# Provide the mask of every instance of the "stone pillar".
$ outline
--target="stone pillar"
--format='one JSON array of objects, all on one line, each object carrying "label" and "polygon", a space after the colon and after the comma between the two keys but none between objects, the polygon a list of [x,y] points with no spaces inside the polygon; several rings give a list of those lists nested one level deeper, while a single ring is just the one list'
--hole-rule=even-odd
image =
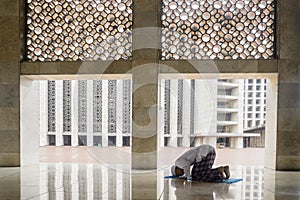
[{"label": "stone pillar", "polygon": [[[144,170],[157,169],[157,120],[158,116],[157,112],[158,90],[158,73],[159,67],[158,63],[160,52],[160,0],[134,0],[133,3],[134,7],[133,8],[133,50],[132,73],[133,92],[132,97],[132,152],[131,161],[132,169]],[[157,176],[152,173],[150,178],[146,177],[148,179],[146,186],[144,181],[145,177],[145,173],[132,177],[132,199],[140,198],[140,193],[144,194],[144,199],[158,199],[159,197],[157,191]]]},{"label": "stone pillar", "polygon": [[39,81],[39,121],[40,127],[39,132],[40,142],[40,146],[43,146],[48,145],[48,140],[47,136],[48,130],[48,82],[43,80],[44,81]]},{"label": "stone pillar", "polygon": [[102,145],[103,147],[107,147],[108,145],[108,111],[108,82],[107,80],[103,80],[102,83]]},{"label": "stone pillar", "polygon": [[276,159],[276,170],[300,170],[300,152],[299,150],[300,136],[299,132],[300,128],[300,82],[300,77],[299,73],[300,69],[300,39],[299,35],[300,29],[300,24],[298,20],[300,17],[300,7],[299,0],[292,0],[288,1],[282,0],[277,0],[278,8],[278,23],[277,21],[278,29],[277,28],[278,36],[278,46],[279,62],[278,97],[277,132],[277,146],[276,150],[277,154]]},{"label": "stone pillar", "polygon": [[0,3],[0,43],[0,115],[0,166],[20,166],[20,119],[19,115],[20,109],[20,103],[19,99],[20,91],[19,71],[20,65],[19,66],[21,49],[20,34],[20,21],[19,6],[21,1],[14,0],[10,1],[1,0]]},{"label": "stone pillar", "polygon": [[133,96],[132,100],[133,106],[132,147],[132,169],[155,169],[157,166],[157,111],[158,77],[158,61],[160,53],[160,13],[159,15],[160,1],[156,0],[136,0],[132,3],[134,4],[133,37],[133,64],[132,68],[133,90]]},{"label": "stone pillar", "polygon": [[74,146],[78,146],[78,81],[76,80],[72,80],[71,83],[71,90],[72,94],[71,101],[71,122],[71,139],[72,137],[71,145]]},{"label": "stone pillar", "polygon": [[56,102],[55,100],[56,106],[56,130],[55,134],[56,138],[56,146],[62,146],[63,144],[63,80],[57,80],[56,83],[56,89],[55,87],[56,93]]},{"label": "stone pillar", "polygon": [[117,93],[116,100],[116,120],[116,146],[118,147],[122,147],[122,139],[123,121],[123,111],[122,113],[123,105],[123,91],[122,93],[123,80],[121,79],[122,80],[117,80],[116,85],[116,95]]},{"label": "stone pillar", "polygon": [[169,120],[170,126],[170,140],[168,145],[173,147],[177,147],[177,127],[178,109],[178,79],[172,79],[170,82],[170,122]]},{"label": "stone pillar", "polygon": [[87,114],[87,146],[93,146],[93,80],[87,80]]}]

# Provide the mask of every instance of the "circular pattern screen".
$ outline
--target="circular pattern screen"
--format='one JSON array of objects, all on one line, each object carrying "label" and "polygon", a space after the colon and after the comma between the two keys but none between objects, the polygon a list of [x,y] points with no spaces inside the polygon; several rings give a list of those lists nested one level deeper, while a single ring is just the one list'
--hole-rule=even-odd
[{"label": "circular pattern screen", "polygon": [[56,0],[27,0],[27,60],[32,61],[57,61],[96,60],[112,60],[129,59],[131,56],[132,42],[132,0]]},{"label": "circular pattern screen", "polygon": [[162,0],[162,60],[175,59],[268,59],[274,57],[274,0]]}]

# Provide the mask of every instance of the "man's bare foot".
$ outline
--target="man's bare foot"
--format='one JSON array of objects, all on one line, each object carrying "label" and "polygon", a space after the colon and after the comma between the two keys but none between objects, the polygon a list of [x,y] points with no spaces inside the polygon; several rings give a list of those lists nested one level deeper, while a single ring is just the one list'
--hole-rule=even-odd
[{"label": "man's bare foot", "polygon": [[228,179],[230,177],[230,173],[229,166],[224,166],[224,170],[226,177],[224,178]]},{"label": "man's bare foot", "polygon": [[226,177],[224,175],[224,167],[222,166],[223,167],[219,167],[217,170],[218,174],[219,173],[221,177],[221,179],[225,179]]}]

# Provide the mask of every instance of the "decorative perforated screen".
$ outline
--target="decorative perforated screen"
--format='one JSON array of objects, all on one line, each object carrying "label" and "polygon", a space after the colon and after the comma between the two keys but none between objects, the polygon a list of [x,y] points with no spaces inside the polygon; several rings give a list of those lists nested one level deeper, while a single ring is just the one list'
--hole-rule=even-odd
[{"label": "decorative perforated screen", "polygon": [[274,0],[162,0],[162,60],[171,59],[268,59],[274,57],[274,10],[275,5]]},{"label": "decorative perforated screen", "polygon": [[84,133],[88,132],[87,131],[87,94],[87,80],[79,80],[78,83],[78,131]]},{"label": "decorative perforated screen", "polygon": [[117,129],[117,125],[116,121],[117,117],[117,96],[117,81],[115,80],[108,80],[108,133],[116,133]]},{"label": "decorative perforated screen", "polygon": [[103,133],[102,132],[102,80],[93,80],[93,132]]},{"label": "decorative perforated screen", "polygon": [[170,97],[171,99],[170,95],[171,91],[170,90],[171,84],[170,80],[163,80],[165,81],[164,90],[164,99],[165,97],[164,104],[164,134],[170,134]]},{"label": "decorative perforated screen", "polygon": [[132,41],[131,37],[132,33],[132,0],[56,0],[27,0],[27,59],[31,61],[55,61],[59,60],[63,61],[90,60],[111,60],[128,59],[131,57]]},{"label": "decorative perforated screen", "polygon": [[54,81],[48,81],[48,131],[51,132],[55,132],[56,130],[56,82]]},{"label": "decorative perforated screen", "polygon": [[71,103],[72,95],[71,81],[69,80],[64,80],[63,83],[63,130],[64,132],[71,131],[71,116],[72,110],[71,112],[72,107]]},{"label": "decorative perforated screen", "polygon": [[183,113],[182,115],[183,111],[183,79],[179,79],[177,85],[178,83],[177,100],[178,103],[177,108],[177,133],[178,135],[182,135],[183,129]]},{"label": "decorative perforated screen", "polygon": [[123,116],[122,131],[124,133],[131,133],[131,80],[123,80],[122,94],[123,96],[123,105],[122,112]]}]

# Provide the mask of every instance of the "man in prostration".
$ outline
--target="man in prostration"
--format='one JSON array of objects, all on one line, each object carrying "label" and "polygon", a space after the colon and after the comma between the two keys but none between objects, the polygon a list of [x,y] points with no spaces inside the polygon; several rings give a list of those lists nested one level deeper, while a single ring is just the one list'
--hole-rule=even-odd
[{"label": "man in prostration", "polygon": [[[216,168],[212,168],[215,160],[216,155],[215,148],[212,146],[204,144],[196,147],[194,147],[187,151],[183,154],[175,161],[175,165],[171,167],[172,176],[185,177],[190,180],[213,181],[223,179],[228,179],[230,176],[229,166],[221,166]],[[190,167],[193,166],[191,175],[190,172]]]}]

